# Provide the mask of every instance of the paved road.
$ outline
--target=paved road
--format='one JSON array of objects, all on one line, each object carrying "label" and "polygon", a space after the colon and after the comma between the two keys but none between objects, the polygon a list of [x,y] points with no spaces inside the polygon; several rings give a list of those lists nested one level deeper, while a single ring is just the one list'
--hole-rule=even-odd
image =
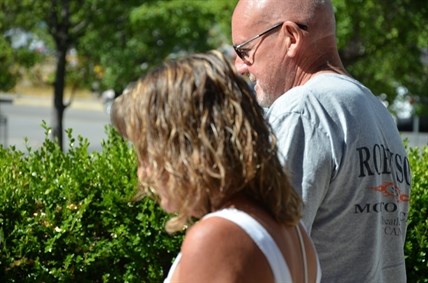
[{"label": "paved road", "polygon": [[[4,124],[0,126],[0,143],[5,144],[8,146],[14,145],[19,150],[25,151],[25,145],[24,138],[28,137],[28,145],[35,149],[41,146],[45,138],[44,130],[41,126],[43,120],[49,125],[51,124],[52,103],[49,98],[18,97],[12,104],[4,104],[0,105],[0,113],[7,118],[7,129]],[[90,143],[89,150],[99,150],[101,147],[101,141],[106,138],[104,126],[109,124],[109,118],[104,109],[101,101],[94,99],[82,99],[73,102],[72,106],[65,111],[63,125],[64,129],[72,128],[74,136],[80,135],[88,139]],[[64,146],[68,149],[68,140],[64,134]],[[7,137],[5,137],[5,129],[7,131]]]},{"label": "paved road", "polygon": [[[12,104],[1,103],[0,108],[0,113],[8,119],[8,136],[5,143],[4,126],[0,125],[0,144],[14,145],[20,150],[25,150],[24,138],[28,136],[28,144],[34,149],[39,147],[44,140],[44,131],[40,125],[44,120],[49,126],[51,119],[51,109],[52,102],[50,98],[44,98],[24,97],[15,97]],[[105,125],[109,124],[109,118],[105,111],[101,101],[94,98],[76,100],[71,107],[66,110],[64,120],[64,129],[72,128],[75,136],[81,135],[89,140],[90,144],[89,150],[99,150],[101,147],[101,141],[106,138],[104,129]],[[428,145],[428,133],[419,133],[403,132],[401,137],[409,139],[409,146],[419,146]],[[67,147],[67,141],[65,138],[64,143],[66,149]]]}]

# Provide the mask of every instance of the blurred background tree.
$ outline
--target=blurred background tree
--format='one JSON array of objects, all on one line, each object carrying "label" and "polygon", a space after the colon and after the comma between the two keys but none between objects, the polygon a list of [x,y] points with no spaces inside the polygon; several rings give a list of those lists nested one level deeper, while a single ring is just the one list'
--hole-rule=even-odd
[{"label": "blurred background tree", "polygon": [[406,95],[410,97],[428,97],[428,6],[426,1],[412,0],[333,0],[336,10],[338,43],[341,57],[345,66],[350,73],[372,90],[375,95],[382,95],[390,105],[397,96],[398,89],[404,90]]},{"label": "blurred background tree", "polygon": [[[110,88],[117,94],[121,93],[128,83],[143,75],[150,68],[167,58],[190,52],[201,52],[231,44],[230,35],[230,19],[237,0],[129,0],[125,1],[117,0],[104,1],[96,0],[20,0],[0,0],[0,55],[0,90],[8,91],[21,79],[22,71],[52,58],[56,65],[49,81],[53,86],[54,108],[52,119],[53,134],[62,146],[62,122],[63,112],[69,104],[64,102],[64,88],[68,86],[74,88],[87,88],[99,94]],[[333,0],[336,11],[339,50],[345,66],[352,75],[361,81],[391,105],[400,89],[409,97],[428,97],[428,6],[425,1],[413,0]],[[46,52],[29,48],[32,43],[14,48],[11,31],[19,30],[32,33],[48,47]]]},{"label": "blurred background tree", "polygon": [[[55,60],[55,70],[53,76],[53,93],[52,134],[62,148],[63,140],[63,130],[62,123],[64,112],[70,103],[64,101],[64,90],[66,86],[90,88],[99,92],[108,89],[112,89],[119,94],[129,82],[138,78],[150,67],[162,61],[168,56],[184,52],[204,51],[218,47],[228,41],[230,30],[228,23],[234,2],[229,0],[199,1],[173,0],[169,1],[157,0],[113,0],[109,1],[89,0],[48,0],[44,1],[30,0],[15,1],[11,0],[0,0],[0,30],[3,36],[0,42],[1,51],[0,56],[2,67],[0,71],[0,90],[11,90],[22,74],[19,70],[24,66],[30,67],[40,62],[39,57],[47,58],[53,56]],[[45,54],[29,49],[31,42],[13,49],[13,38],[17,31],[42,33],[44,37],[49,39],[46,43],[53,52]],[[23,49],[30,54],[26,61],[19,59]]]},{"label": "blurred background tree", "polygon": [[230,18],[235,2],[228,0],[204,1],[170,0],[170,1],[157,0],[138,2],[143,3],[135,7],[125,8],[111,2],[104,4],[110,6],[109,13],[99,14],[93,24],[98,28],[93,28],[80,41],[78,47],[79,53],[87,62],[89,76],[87,84],[100,90],[111,89],[120,94],[129,82],[136,79],[146,72],[149,68],[162,62],[165,58],[184,53],[195,52],[200,52],[219,47],[230,42]]}]

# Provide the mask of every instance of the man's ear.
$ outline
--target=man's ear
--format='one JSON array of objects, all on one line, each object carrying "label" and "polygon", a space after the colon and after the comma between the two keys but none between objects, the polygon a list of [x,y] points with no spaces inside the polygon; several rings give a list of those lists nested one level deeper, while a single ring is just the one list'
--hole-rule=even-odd
[{"label": "man's ear", "polygon": [[297,51],[300,49],[303,37],[303,32],[295,23],[291,22],[285,22],[284,25],[284,31],[287,39],[288,49],[287,54],[290,58],[296,56]]}]

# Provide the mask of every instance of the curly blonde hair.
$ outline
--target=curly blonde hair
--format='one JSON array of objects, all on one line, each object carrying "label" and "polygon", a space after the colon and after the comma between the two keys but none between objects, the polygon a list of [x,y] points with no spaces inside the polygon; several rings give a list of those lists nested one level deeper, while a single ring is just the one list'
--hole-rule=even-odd
[{"label": "curly blonde hair", "polygon": [[131,90],[116,99],[112,108],[111,120],[113,124],[123,136],[133,143],[140,163],[150,170],[144,170],[140,182],[140,195],[156,195],[160,181],[169,201],[174,203],[177,213],[167,222],[166,229],[169,232],[177,231],[191,223],[192,217],[200,217],[221,207],[225,201],[237,193],[242,192],[263,206],[278,222],[295,225],[300,219],[301,200],[291,186],[278,158],[275,136],[265,120],[263,113],[246,81],[236,72],[224,56],[219,51],[212,51],[208,53],[189,55],[181,59],[169,60],[136,82]]}]

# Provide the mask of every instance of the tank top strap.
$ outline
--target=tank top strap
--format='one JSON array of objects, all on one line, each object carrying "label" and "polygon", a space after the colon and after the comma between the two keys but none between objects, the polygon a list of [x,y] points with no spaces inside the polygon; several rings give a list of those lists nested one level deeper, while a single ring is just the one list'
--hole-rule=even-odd
[{"label": "tank top strap", "polygon": [[203,218],[214,217],[220,217],[229,220],[237,225],[247,233],[263,253],[268,261],[273,273],[276,282],[292,282],[290,271],[282,254],[276,243],[268,232],[260,223],[247,213],[233,208],[227,208],[208,214]]}]

